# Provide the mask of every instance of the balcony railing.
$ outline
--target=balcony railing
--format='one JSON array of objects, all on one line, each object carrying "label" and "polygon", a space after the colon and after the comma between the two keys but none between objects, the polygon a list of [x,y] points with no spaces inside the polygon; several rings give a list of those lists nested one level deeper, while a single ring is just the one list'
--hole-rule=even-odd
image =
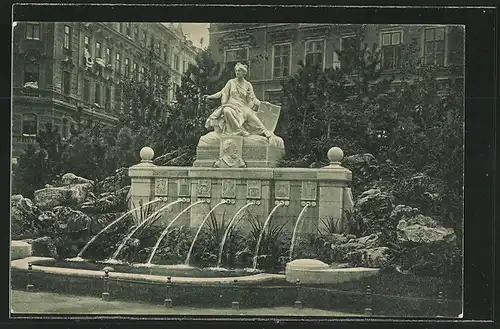
[{"label": "balcony railing", "polygon": [[12,142],[18,144],[35,144],[36,142],[36,136],[27,136],[20,135],[16,136],[12,136]]}]

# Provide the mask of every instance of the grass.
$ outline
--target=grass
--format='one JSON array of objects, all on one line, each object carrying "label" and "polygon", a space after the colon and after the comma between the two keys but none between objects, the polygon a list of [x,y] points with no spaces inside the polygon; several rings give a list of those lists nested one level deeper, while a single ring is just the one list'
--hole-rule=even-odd
[{"label": "grass", "polygon": [[53,314],[97,314],[120,315],[227,315],[239,316],[237,315],[262,316],[316,316],[320,317],[331,316],[363,316],[360,314],[354,314],[305,308],[301,309],[296,309],[292,307],[286,307],[241,309],[237,310],[229,308],[200,308],[180,307],[166,308],[161,305],[156,305],[134,302],[129,302],[114,300],[107,302],[95,297],[88,297],[42,292],[27,292],[19,290],[12,290],[11,307],[12,313]]}]

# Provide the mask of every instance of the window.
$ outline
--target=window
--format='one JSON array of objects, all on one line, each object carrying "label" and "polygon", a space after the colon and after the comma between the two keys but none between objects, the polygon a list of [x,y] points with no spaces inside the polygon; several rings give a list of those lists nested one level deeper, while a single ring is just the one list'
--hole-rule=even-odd
[{"label": "window", "polygon": [[105,53],[105,60],[106,64],[111,64],[111,49],[108,47],[107,46]]},{"label": "window", "polygon": [[177,97],[177,94],[179,87],[177,83],[173,83],[172,88],[172,101],[176,101]]},{"label": "window", "polygon": [[142,66],[140,69],[140,73],[139,80],[145,79],[145,68]]},{"label": "window", "polygon": [[273,46],[273,63],[272,78],[280,78],[285,77],[290,75],[291,45],[289,44],[278,44]]},{"label": "window", "polygon": [[105,99],[104,106],[105,104],[105,109],[109,111],[110,109],[111,111],[111,88],[108,86],[106,86]]},{"label": "window", "polygon": [[27,23],[26,26],[26,39],[33,40],[40,40],[40,24],[38,23]]},{"label": "window", "polygon": [[101,105],[101,85],[100,83],[96,83],[95,86],[95,98],[94,103],[100,105]]},{"label": "window", "polygon": [[382,33],[381,38],[382,36],[382,64],[384,69],[395,69],[399,68],[400,64],[401,47],[402,39],[401,41],[402,32],[389,32],[387,33]]},{"label": "window", "polygon": [[146,32],[143,32],[142,42],[144,47],[148,46],[147,45],[147,36]]},{"label": "window", "polygon": [[179,71],[180,61],[179,55],[177,54],[175,54],[174,57],[174,69],[178,71]]},{"label": "window", "polygon": [[136,25],[134,31],[134,37],[135,41],[139,41],[139,29]]},{"label": "window", "polygon": [[128,77],[130,73],[130,62],[129,58],[125,58],[125,71],[124,73],[125,77]]},{"label": "window", "polygon": [[305,66],[309,66],[317,65],[324,69],[324,48],[325,40],[316,40],[314,41],[306,41],[305,48]]},{"label": "window", "polygon": [[[248,71],[250,71],[249,58],[249,48],[238,48],[240,49],[236,49],[226,50],[225,53],[224,60],[225,68],[228,70],[234,70],[234,66],[239,62],[248,66]],[[249,75],[249,72],[246,74]]]},{"label": "window", "polygon": [[37,115],[33,114],[23,114],[22,117],[22,132],[23,136],[36,136],[38,131],[38,124]]},{"label": "window", "polygon": [[96,57],[101,58],[102,58],[102,53],[101,44],[100,42],[96,42],[95,46],[96,52]]},{"label": "window", "polygon": [[165,62],[168,62],[168,47],[166,44],[164,47],[163,58]]},{"label": "window", "polygon": [[134,79],[137,80],[138,80],[138,76],[139,72],[138,69],[138,65],[135,61],[133,64],[133,69]]},{"label": "window", "polygon": [[72,49],[70,48],[71,42],[71,33],[70,35],[71,30],[70,26],[66,25],[64,27],[64,41],[63,45],[64,49],[68,50]]},{"label": "window", "polygon": [[131,36],[131,24],[129,23],[125,23],[125,33],[127,36]]},{"label": "window", "polygon": [[84,103],[85,102],[90,103],[90,80],[88,79],[84,79],[83,94]]},{"label": "window", "polygon": [[27,83],[30,83],[30,85],[36,85],[38,88],[39,78],[39,65],[37,64],[28,64],[25,66],[24,73],[24,85],[25,87]]},{"label": "window", "polygon": [[120,53],[116,53],[116,71],[119,73],[121,73],[121,57]]},{"label": "window", "polygon": [[67,71],[63,71],[62,88],[63,94],[68,95],[70,95],[71,91],[71,73]]},{"label": "window", "polygon": [[156,50],[155,37],[153,36],[151,36],[151,42],[150,44],[152,49],[153,47],[153,51],[156,52]]},{"label": "window", "polygon": [[424,48],[424,56],[425,64],[432,64],[440,66],[444,66],[445,62],[445,30],[444,26],[439,28],[433,28],[425,29],[424,34],[425,41]]},{"label": "window", "polygon": [[88,50],[89,54],[91,55],[92,51],[91,53],[90,41],[90,38],[88,36],[84,36],[84,48]]},{"label": "window", "polygon": [[336,52],[334,54],[334,66],[335,68],[335,61],[339,62],[337,67],[342,66],[344,73],[352,73],[353,69],[354,69],[352,61],[353,57],[353,53],[358,53],[358,37],[354,35],[352,36],[345,36],[341,37],[340,42],[340,51],[342,52],[342,56],[339,58]]},{"label": "window", "polygon": [[124,23],[119,23],[119,29],[120,33],[123,33],[124,29]]},{"label": "window", "polygon": [[63,139],[67,139],[69,136],[69,123],[67,118],[63,118],[62,123],[62,130],[61,134]]}]

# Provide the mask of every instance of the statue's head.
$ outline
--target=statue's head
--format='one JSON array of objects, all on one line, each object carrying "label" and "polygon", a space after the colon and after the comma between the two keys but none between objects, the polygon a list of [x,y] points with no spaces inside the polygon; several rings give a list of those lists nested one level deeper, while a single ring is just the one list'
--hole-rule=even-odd
[{"label": "statue's head", "polygon": [[234,140],[230,139],[227,140],[223,142],[223,153],[226,155],[233,157],[233,158],[237,156],[237,152],[236,143]]},{"label": "statue's head", "polygon": [[247,74],[248,70],[248,66],[244,64],[240,63],[237,63],[235,66],[235,73],[237,77],[243,77]]}]

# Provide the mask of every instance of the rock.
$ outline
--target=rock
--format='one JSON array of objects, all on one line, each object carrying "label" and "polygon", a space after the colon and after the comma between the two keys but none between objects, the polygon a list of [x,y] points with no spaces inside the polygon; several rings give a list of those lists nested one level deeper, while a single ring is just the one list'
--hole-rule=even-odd
[{"label": "rock", "polygon": [[100,194],[98,199],[91,201],[84,202],[81,206],[81,210],[90,213],[105,213],[112,212],[123,211],[127,210],[127,197],[131,186],[126,186],[113,193],[104,193]]},{"label": "rock", "polygon": [[351,240],[348,242],[361,244],[366,248],[371,248],[380,246],[380,234],[372,234],[370,235]]},{"label": "rock", "polygon": [[97,184],[97,189],[102,192],[112,192],[117,191],[126,186],[131,184],[130,182],[130,178],[128,175],[128,168],[124,167],[117,169],[113,175],[106,178],[102,181]]},{"label": "rock", "polygon": [[32,256],[57,258],[58,256],[57,250],[55,245],[51,238],[47,236],[45,236],[32,240],[31,246],[32,244]]},{"label": "rock", "polygon": [[397,205],[393,210],[390,215],[391,222],[396,223],[398,223],[401,219],[406,218],[410,218],[419,214],[419,209],[412,207],[404,205]]},{"label": "rock", "polygon": [[106,272],[114,272],[115,270],[113,267],[107,266],[103,268],[102,271],[104,272],[108,271]]},{"label": "rock", "polygon": [[404,243],[424,244],[439,243],[450,243],[455,241],[456,237],[454,230],[450,228],[441,227],[431,217],[420,215],[407,219],[406,218],[399,221],[396,232],[398,241]]},{"label": "rock", "polygon": [[393,209],[393,205],[392,200],[393,198],[390,194],[383,192],[379,189],[370,189],[362,193],[357,200],[354,205],[354,209],[358,210],[363,217],[371,217],[375,216],[380,217],[385,215],[390,214]]},{"label": "rock", "polygon": [[32,255],[32,249],[31,244],[26,242],[27,241],[20,241],[12,240],[11,243],[11,260],[21,259],[29,257]]},{"label": "rock", "polygon": [[13,239],[20,239],[38,236],[40,227],[41,227],[37,221],[38,217],[43,213],[37,206],[35,206],[31,200],[20,195],[14,195],[11,199],[11,235]]},{"label": "rock", "polygon": [[73,233],[82,232],[88,230],[91,223],[91,218],[82,212],[66,207],[61,206],[54,208],[54,213],[56,218],[54,224],[57,231],[63,234],[69,234]]},{"label": "rock", "polygon": [[347,257],[352,263],[358,265],[356,266],[373,267],[378,268],[387,266],[389,263],[391,250],[387,247],[376,247],[374,248],[369,248],[357,250],[348,254],[347,253]]},{"label": "rock", "polygon": [[349,156],[345,157],[342,161],[342,165],[347,167],[351,169],[359,168],[365,165],[369,165],[375,162],[376,162],[376,158],[371,154],[369,153],[366,153],[362,154],[356,154]]},{"label": "rock", "polygon": [[91,184],[77,184],[75,185],[59,187],[45,188],[38,190],[34,192],[34,200],[36,205],[42,209],[49,209],[58,206],[62,206],[77,205],[83,203],[86,199],[89,192],[92,186]]},{"label": "rock", "polygon": [[78,184],[88,184],[92,185],[94,183],[91,180],[74,175],[76,174],[71,173],[67,173],[63,175],[61,179],[61,184],[64,186],[66,186]]}]

